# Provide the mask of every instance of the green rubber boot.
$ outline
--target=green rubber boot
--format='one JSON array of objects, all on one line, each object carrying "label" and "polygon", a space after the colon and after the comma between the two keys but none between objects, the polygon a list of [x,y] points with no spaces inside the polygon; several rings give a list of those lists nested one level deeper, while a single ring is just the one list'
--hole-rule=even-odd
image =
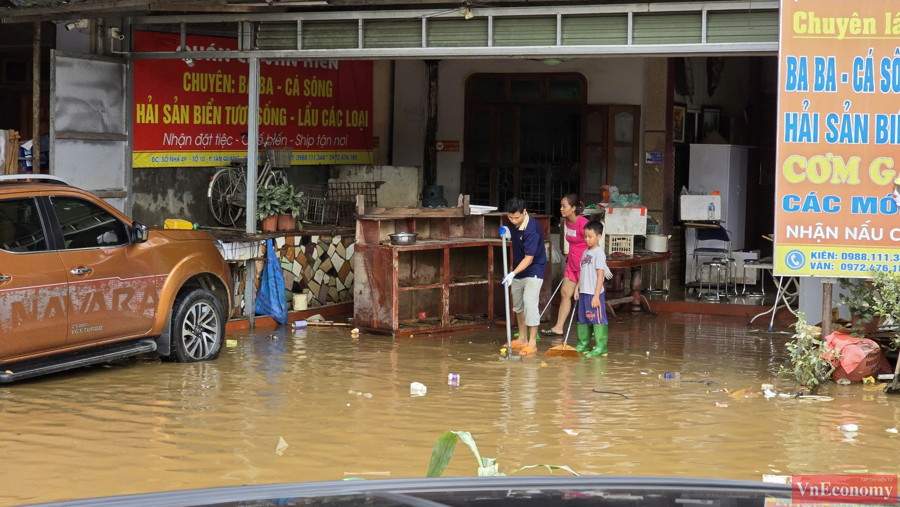
[{"label": "green rubber boot", "polygon": [[589,324],[583,324],[579,323],[577,326],[577,343],[575,348],[579,354],[583,353],[589,349],[590,345],[591,332]]},{"label": "green rubber boot", "polygon": [[595,340],[595,348],[591,351],[586,353],[585,355],[593,357],[598,356],[606,356],[608,352],[607,348],[608,338],[608,325],[599,324],[601,325],[594,325],[593,329]]}]

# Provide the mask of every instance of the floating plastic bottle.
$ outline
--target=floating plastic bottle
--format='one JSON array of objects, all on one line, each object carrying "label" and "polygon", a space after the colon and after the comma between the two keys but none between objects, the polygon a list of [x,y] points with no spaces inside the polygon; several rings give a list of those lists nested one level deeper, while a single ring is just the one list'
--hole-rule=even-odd
[{"label": "floating plastic bottle", "polygon": [[676,379],[680,378],[680,373],[678,372],[665,372],[667,373],[660,374],[659,377],[661,379]]}]

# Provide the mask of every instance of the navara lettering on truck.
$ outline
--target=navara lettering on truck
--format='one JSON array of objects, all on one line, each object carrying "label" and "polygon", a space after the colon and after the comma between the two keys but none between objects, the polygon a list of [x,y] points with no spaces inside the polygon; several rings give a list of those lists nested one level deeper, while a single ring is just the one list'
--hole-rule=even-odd
[{"label": "navara lettering on truck", "polygon": [[[19,326],[40,320],[68,314],[67,309],[72,309],[68,317],[77,321],[79,316],[99,317],[98,313],[106,313],[108,318],[113,318],[118,314],[136,314],[148,319],[153,319],[156,315],[160,292],[168,275],[157,275],[128,279],[113,278],[97,280],[89,280],[68,284],[60,284],[0,291],[0,331],[13,330]],[[87,323],[72,325],[72,334],[77,334],[100,331],[103,326],[91,326]]]}]

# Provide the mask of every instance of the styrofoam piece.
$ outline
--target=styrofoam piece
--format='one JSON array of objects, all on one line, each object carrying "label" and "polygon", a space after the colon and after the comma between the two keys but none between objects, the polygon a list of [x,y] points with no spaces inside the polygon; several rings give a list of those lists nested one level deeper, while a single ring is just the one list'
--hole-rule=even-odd
[{"label": "styrofoam piece", "polygon": [[642,236],[646,234],[647,226],[647,207],[606,207],[604,235],[638,235]]}]

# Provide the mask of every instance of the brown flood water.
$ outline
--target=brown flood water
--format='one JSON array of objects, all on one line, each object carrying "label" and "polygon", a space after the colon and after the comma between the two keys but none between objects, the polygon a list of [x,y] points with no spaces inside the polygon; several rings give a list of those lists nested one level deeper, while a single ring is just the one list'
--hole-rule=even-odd
[{"label": "brown flood water", "polygon": [[[715,389],[754,387],[771,381],[784,393],[796,386],[774,375],[784,360],[784,336],[746,335],[745,320],[695,315],[632,316],[610,326],[610,357],[597,359],[531,358],[512,364],[496,360],[503,330],[446,337],[391,338],[365,335],[353,342],[346,331],[312,330],[296,335],[279,329],[277,342],[268,340],[269,331],[229,335],[239,346],[225,349],[217,362],[187,365],[136,359],[0,388],[0,505],[169,490],[302,481],[340,480],[354,473],[389,472],[391,478],[424,477],[435,438],[447,429],[471,431],[485,457],[498,457],[502,472],[537,463],[567,465],[583,475],[679,476],[760,480],[763,474],[868,472],[898,474],[898,436],[884,430],[900,426],[900,400],[856,386],[830,385],[820,393],[835,397],[832,402],[803,402],[793,399],[733,399]],[[477,462],[461,443],[445,475],[475,475]],[[660,381],[659,373],[679,370],[683,380],[709,380],[716,384]],[[859,425],[859,434],[850,440],[836,428],[846,422]],[[429,387],[426,397],[410,397],[409,384],[418,381]],[[447,386],[448,373],[461,375],[459,387]],[[280,436],[290,445],[280,457],[275,452]],[[624,393],[630,398],[594,393],[593,389]],[[371,394],[371,398],[347,393],[351,390]]]}]

